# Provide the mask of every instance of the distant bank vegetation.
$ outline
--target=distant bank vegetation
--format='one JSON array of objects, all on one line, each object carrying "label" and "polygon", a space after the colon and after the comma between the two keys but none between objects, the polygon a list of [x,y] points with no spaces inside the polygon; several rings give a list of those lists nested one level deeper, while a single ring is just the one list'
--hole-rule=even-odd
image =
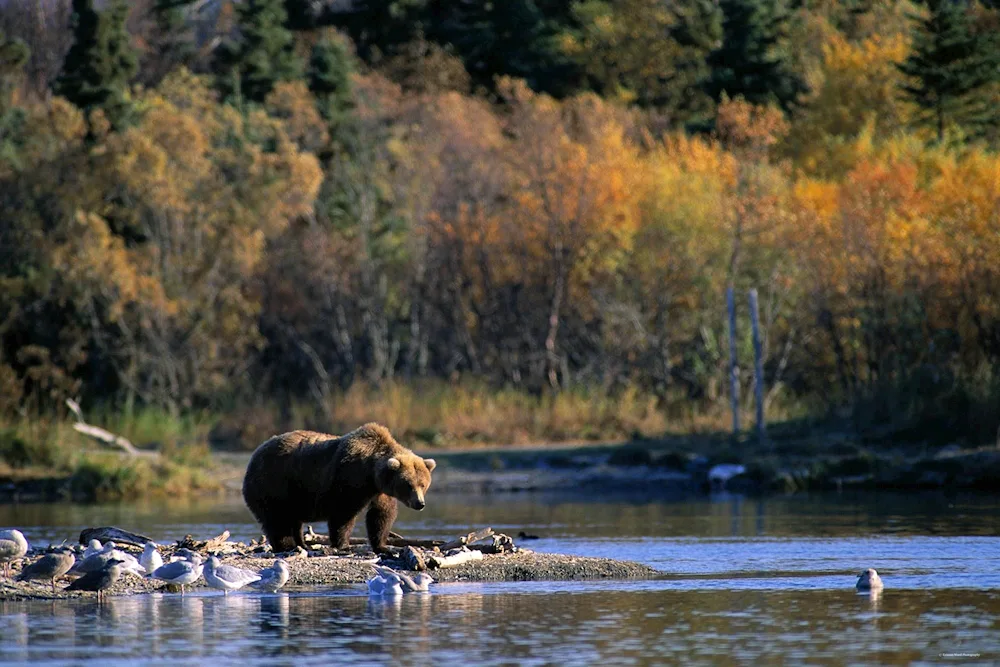
[{"label": "distant bank vegetation", "polygon": [[[67,396],[139,442],[178,443],[178,457],[192,456],[192,442],[248,447],[281,428],[305,426],[338,432],[374,418],[429,444],[597,439],[724,427],[728,351],[724,296],[729,284],[740,294],[738,340],[745,409],[751,408],[752,356],[743,295],[760,290],[769,417],[834,417],[857,429],[981,443],[996,439],[1000,393],[1000,157],[997,152],[996,10],[973,3],[807,3],[626,0],[498,3],[362,2],[334,12],[341,3],[240,2],[49,3],[47,13],[13,0],[0,5],[0,412],[7,427],[0,444],[5,465],[73,465],[58,424]],[[943,24],[974,56],[952,63],[931,33]],[[141,466],[121,480],[169,477]],[[920,62],[952,73],[948,90]],[[743,78],[732,63],[756,65],[757,78]]]}]

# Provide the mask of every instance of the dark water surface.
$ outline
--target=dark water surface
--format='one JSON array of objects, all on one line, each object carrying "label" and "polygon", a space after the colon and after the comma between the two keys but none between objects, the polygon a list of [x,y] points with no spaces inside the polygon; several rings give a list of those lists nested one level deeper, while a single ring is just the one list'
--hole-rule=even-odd
[{"label": "dark water surface", "polygon": [[[467,497],[434,496],[424,513],[402,510],[396,528],[408,536],[449,536],[487,525],[515,535],[522,530],[542,538],[520,544],[541,551],[624,558],[646,563],[665,573],[662,580],[439,584],[429,593],[391,601],[368,600],[361,585],[272,594],[199,592],[185,596],[153,594],[110,598],[100,605],[89,599],[0,603],[0,663],[115,663],[402,664],[460,663],[493,664],[1000,664],[1000,541],[997,518],[1000,500],[992,496],[894,495],[795,496],[757,501],[726,496],[677,502],[624,497],[589,500],[576,497],[523,494]],[[62,505],[0,506],[0,526],[19,526],[36,545],[76,537],[82,527],[114,524],[166,542],[189,533],[206,538],[228,528],[238,540],[258,535],[256,527],[240,502],[75,507]],[[878,598],[853,591],[856,573],[867,566],[879,569],[887,587]]]}]

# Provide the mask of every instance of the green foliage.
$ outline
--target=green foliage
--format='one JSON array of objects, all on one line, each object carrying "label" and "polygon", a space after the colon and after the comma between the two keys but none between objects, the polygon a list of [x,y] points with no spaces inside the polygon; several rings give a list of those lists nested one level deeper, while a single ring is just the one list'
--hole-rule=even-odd
[{"label": "green foliage", "polygon": [[25,120],[24,110],[13,104],[13,93],[21,78],[24,65],[28,62],[30,53],[23,41],[15,39],[7,39],[2,31],[0,31],[0,171],[4,163],[13,164],[17,162],[18,143],[13,139],[21,134]]},{"label": "green foliage", "polygon": [[949,0],[929,0],[927,17],[916,19],[913,52],[898,68],[913,81],[903,86],[903,91],[920,110],[915,119],[918,123],[933,128],[938,141],[943,141],[947,128],[955,126],[972,136],[981,135],[985,126],[995,125],[1000,117],[996,109],[996,101],[987,94],[989,85],[1000,81],[1000,39],[993,28],[976,26],[971,7],[964,2]]},{"label": "green foliage", "polygon": [[145,81],[154,85],[173,70],[183,66],[189,66],[197,51],[193,28],[189,21],[188,13],[195,0],[156,0],[151,10],[155,25],[142,69],[142,74]]},{"label": "green foliage", "polygon": [[117,0],[100,12],[95,10],[93,0],[73,0],[73,44],[67,55],[61,72],[53,87],[55,93],[64,97],[83,110],[102,109],[113,127],[120,128],[129,122],[131,109],[128,97],[128,84],[137,71],[137,59],[129,43],[130,39],[125,24],[130,7],[122,0]]},{"label": "green foliage", "polygon": [[722,0],[719,6],[723,15],[721,45],[709,54],[706,62],[711,72],[703,87],[705,92],[717,102],[725,95],[731,99],[742,98],[751,103],[764,105],[776,102],[785,112],[799,104],[801,98],[808,90],[802,78],[791,69],[788,55],[784,50],[790,16],[782,0]]},{"label": "green foliage", "polygon": [[314,45],[310,58],[306,75],[310,91],[315,98],[320,113],[330,126],[333,135],[336,136],[348,124],[353,105],[351,78],[355,68],[352,57],[347,47],[341,40],[328,37],[319,41]]},{"label": "green foliage", "polygon": [[248,0],[237,5],[239,36],[226,42],[220,49],[215,68],[218,86],[225,98],[238,104],[243,101],[262,102],[278,82],[294,80],[301,76],[302,64],[295,52],[293,35],[286,26],[287,16],[282,0]]}]

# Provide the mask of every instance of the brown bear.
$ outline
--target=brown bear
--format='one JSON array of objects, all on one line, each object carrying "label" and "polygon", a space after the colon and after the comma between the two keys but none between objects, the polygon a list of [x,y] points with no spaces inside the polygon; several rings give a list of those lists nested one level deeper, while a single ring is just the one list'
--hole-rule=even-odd
[{"label": "brown bear", "polygon": [[243,481],[243,494],[246,505],[262,525],[263,530],[274,551],[289,551],[304,545],[302,531],[304,522],[327,520],[331,546],[346,549],[356,520],[365,507],[367,535],[372,548],[378,553],[385,552],[390,529],[397,515],[397,499],[416,510],[423,510],[435,460],[422,458],[396,442],[386,427],[375,423],[369,423],[341,437],[316,432],[299,430],[272,437],[259,446],[252,455]]}]

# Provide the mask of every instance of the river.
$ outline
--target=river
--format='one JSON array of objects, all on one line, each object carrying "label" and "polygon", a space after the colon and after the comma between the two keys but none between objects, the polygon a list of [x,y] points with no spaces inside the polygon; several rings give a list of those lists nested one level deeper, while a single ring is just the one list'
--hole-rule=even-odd
[{"label": "river", "polygon": [[[725,664],[909,664],[918,663],[997,664],[1000,660],[1000,540],[996,518],[1000,501],[992,495],[922,495],[862,494],[776,497],[760,500],[724,495],[683,500],[620,496],[589,499],[577,495],[499,494],[491,496],[432,496],[425,512],[401,511],[396,530],[410,536],[448,537],[488,525],[513,535],[522,531],[540,538],[519,543],[539,551],[622,558],[649,564],[665,574],[657,580],[437,584],[430,593],[391,601],[370,601],[361,585],[261,594],[200,591],[185,596],[153,594],[110,598],[100,605],[91,599],[0,602],[0,662],[42,664],[84,663],[397,664],[568,665]],[[239,501],[75,506],[53,504],[0,506],[0,526],[19,526],[36,545],[76,537],[82,527],[114,524],[167,542],[190,534],[204,538],[229,529],[237,540],[258,536],[257,528]],[[880,597],[855,592],[856,574],[867,566],[878,569],[887,587]]]}]

